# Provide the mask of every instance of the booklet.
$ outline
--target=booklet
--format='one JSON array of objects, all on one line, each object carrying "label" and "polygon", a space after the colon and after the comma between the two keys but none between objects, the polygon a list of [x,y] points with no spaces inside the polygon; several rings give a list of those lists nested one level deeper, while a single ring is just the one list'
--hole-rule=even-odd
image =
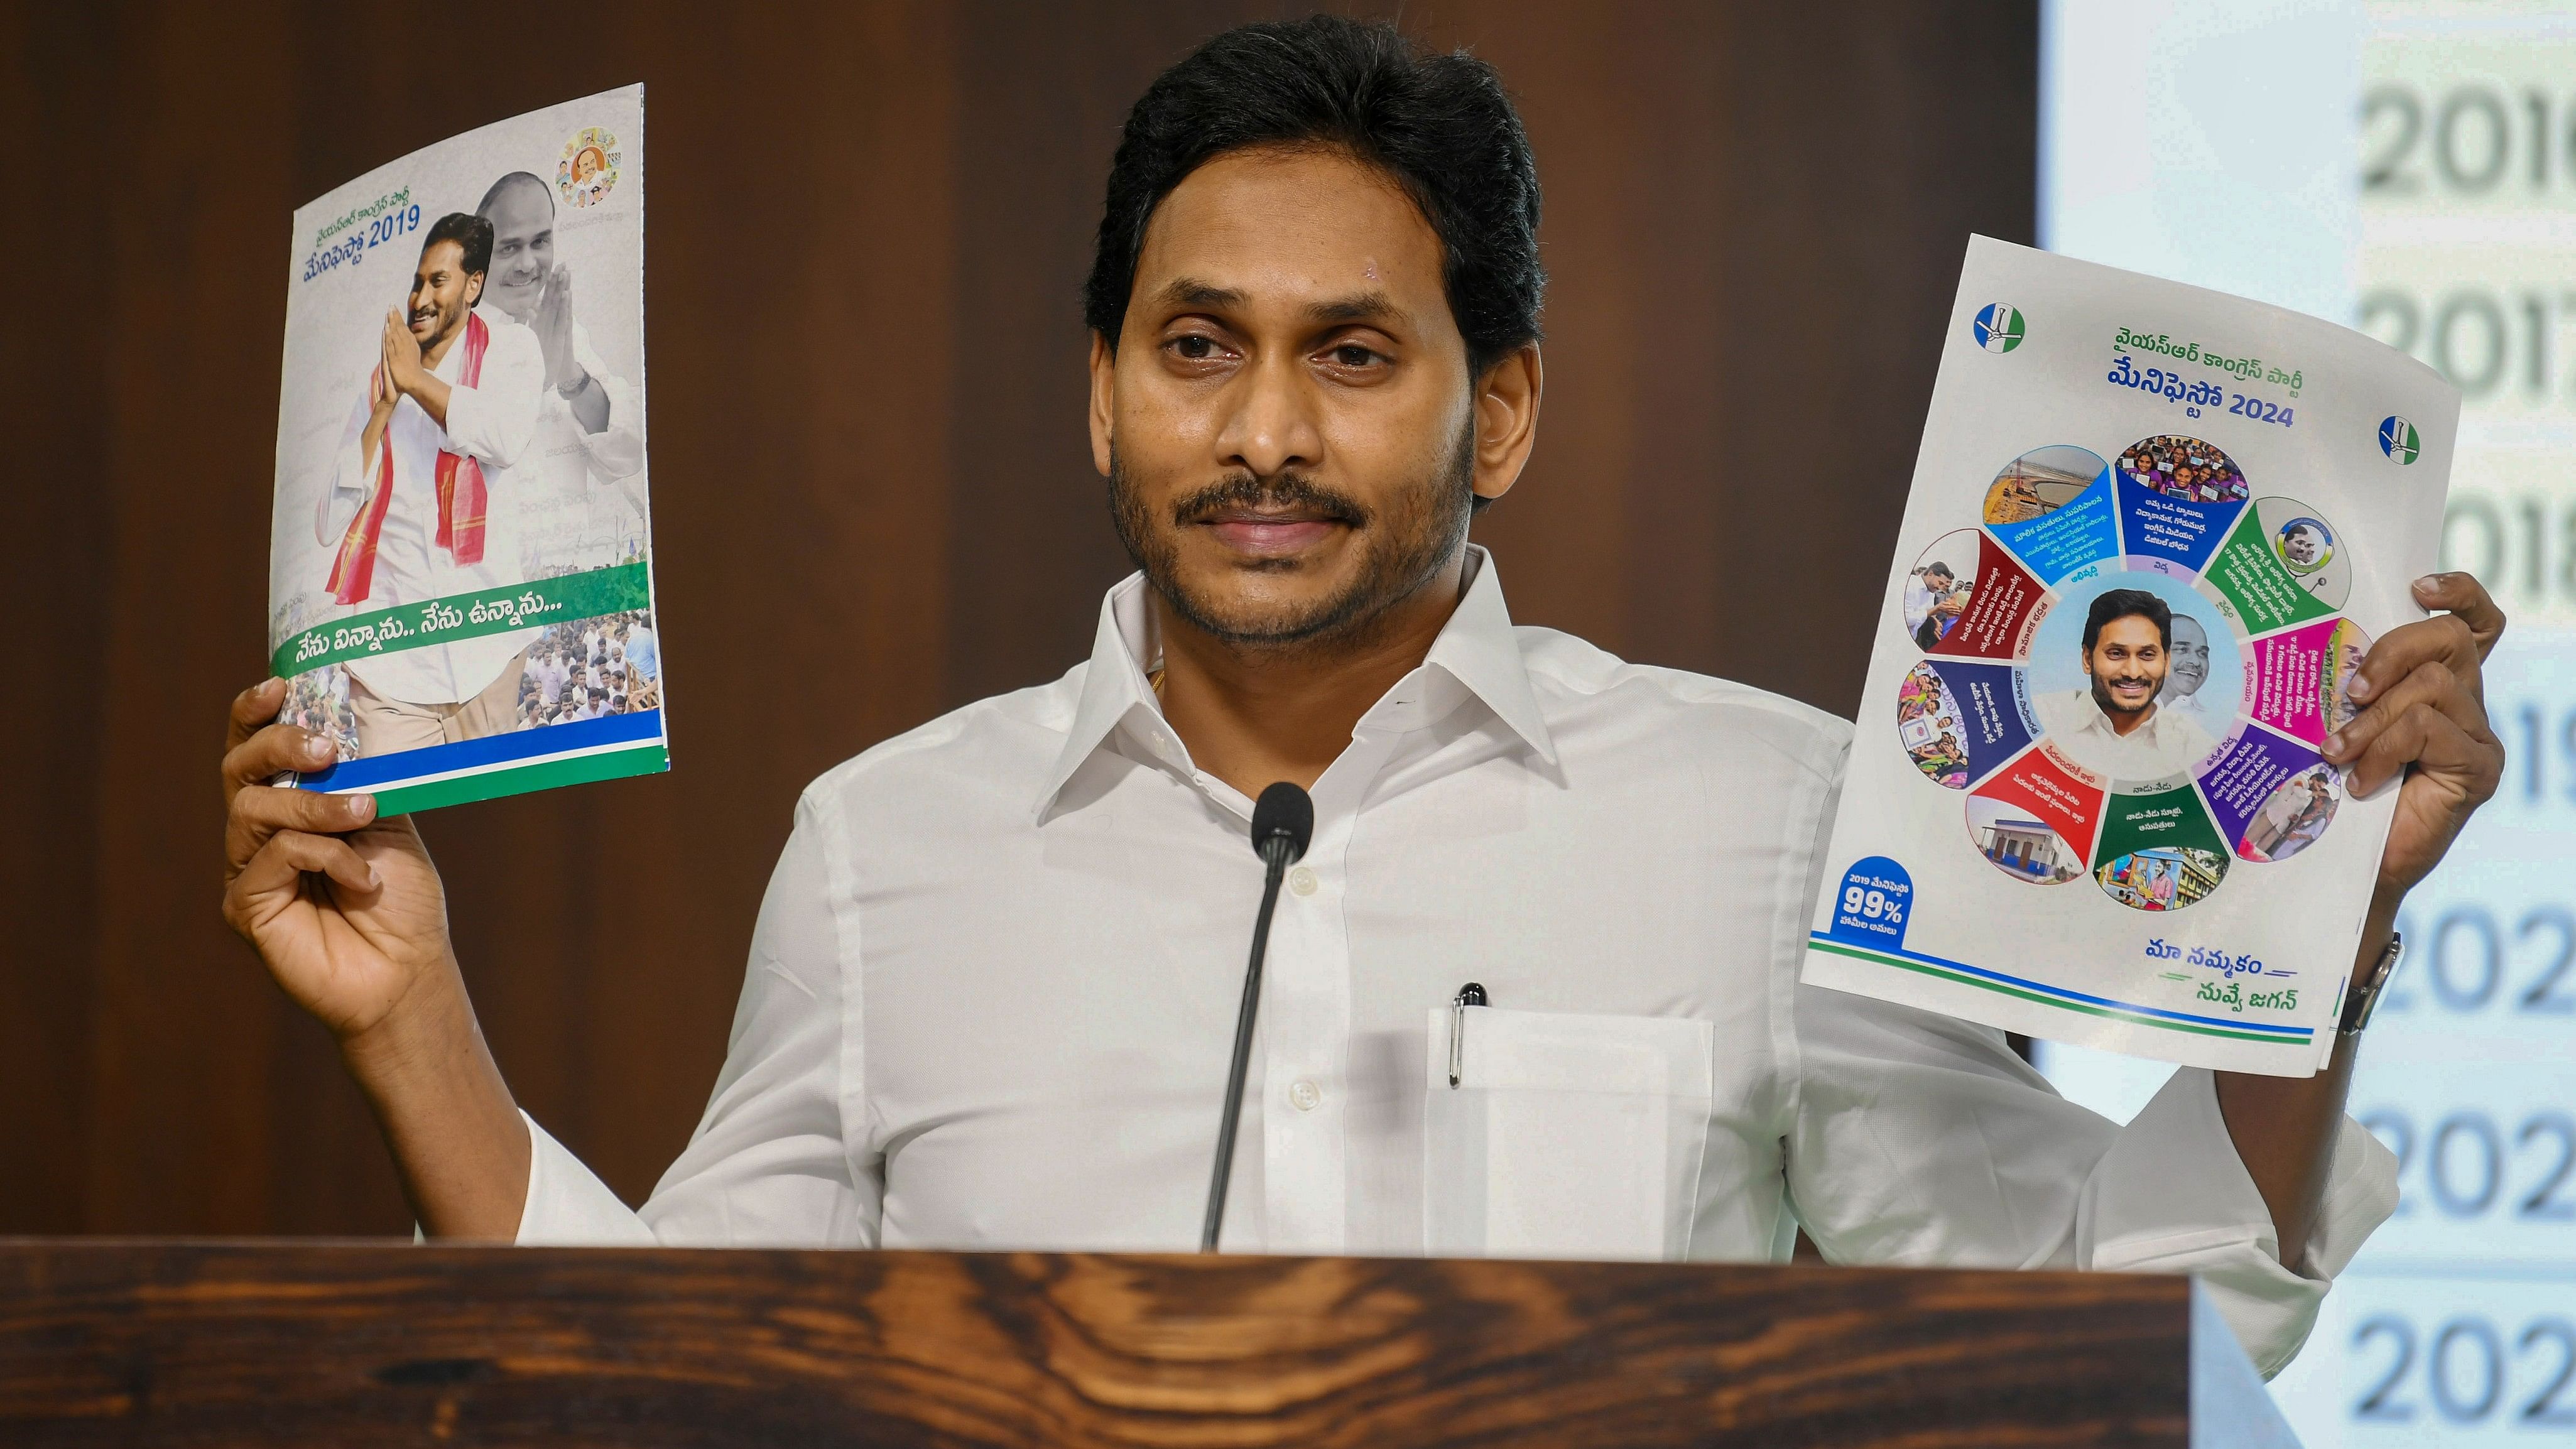
[{"label": "booklet", "polygon": [[1881,613],[1803,979],[2050,1039],[2191,1065],[2287,1076],[2311,1076],[2328,1058],[2397,790],[2353,797],[2318,748],[2354,711],[2344,692],[2374,637],[2423,615],[2408,588],[2435,565],[2460,394],[2429,368],[2357,332],[2278,308],[1977,237],[1969,248]]},{"label": "booklet", "polygon": [[374,793],[382,815],[667,769],[663,668],[651,576],[643,327],[643,88],[638,84],[470,131],[365,174],[300,209],[293,218],[269,586],[272,672],[290,682],[283,718],[337,741],[337,763],[298,782],[309,790]]}]

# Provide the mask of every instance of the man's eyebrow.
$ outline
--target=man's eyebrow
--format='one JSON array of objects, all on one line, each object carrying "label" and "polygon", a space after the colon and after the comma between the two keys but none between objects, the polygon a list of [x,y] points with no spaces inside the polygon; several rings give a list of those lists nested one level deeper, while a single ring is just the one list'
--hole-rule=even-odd
[{"label": "man's eyebrow", "polygon": [[1164,304],[1186,307],[1224,309],[1242,307],[1249,298],[1239,289],[1221,287],[1194,278],[1180,277],[1163,287],[1158,294],[1158,300]]},{"label": "man's eyebrow", "polygon": [[1309,304],[1304,310],[1310,320],[1321,323],[1339,323],[1401,318],[1404,314],[1385,292],[1373,290]]}]

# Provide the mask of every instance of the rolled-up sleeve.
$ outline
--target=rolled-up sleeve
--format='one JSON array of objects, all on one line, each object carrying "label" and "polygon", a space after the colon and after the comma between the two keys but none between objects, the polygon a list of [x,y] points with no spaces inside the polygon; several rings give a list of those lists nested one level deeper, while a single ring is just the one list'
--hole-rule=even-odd
[{"label": "rolled-up sleeve", "polygon": [[609,404],[607,427],[596,433],[581,431],[580,440],[593,481],[608,484],[633,475],[643,466],[643,443],[640,424],[642,413],[633,385],[611,371],[595,351],[585,328],[576,322],[573,336],[576,361],[601,388]]},{"label": "rolled-up sleeve", "polygon": [[695,1135],[640,1212],[630,1210],[578,1160],[532,1123],[533,1161],[518,1243],[599,1244],[874,1246],[883,1202],[880,1168],[850,1159],[842,1131],[855,1064],[845,1060],[845,1044],[856,1042],[856,993],[846,989],[825,826],[806,802],[764,898],[723,1070]]},{"label": "rolled-up sleeve", "polygon": [[490,324],[491,339],[476,386],[451,385],[444,429],[450,450],[471,455],[486,465],[505,470],[515,464],[533,441],[543,397],[544,371],[542,352],[532,333],[515,323],[499,322]]},{"label": "rolled-up sleeve", "polygon": [[[2241,1160],[2218,1107],[2212,1073],[2186,1068],[2125,1128],[2062,1098],[1994,1029],[1830,989],[1793,984],[1793,1106],[1787,1138],[1789,1191],[1798,1217],[1824,1256],[1837,1263],[2176,1272],[2198,1275],[2266,1377],[2286,1366],[2304,1342],[2331,1281],[2396,1205],[2396,1161],[2383,1145],[2347,1117],[2335,1144],[2326,1199],[2296,1271],[2283,1266],[2269,1209]],[[1781,967],[1793,983],[1804,934]]]}]

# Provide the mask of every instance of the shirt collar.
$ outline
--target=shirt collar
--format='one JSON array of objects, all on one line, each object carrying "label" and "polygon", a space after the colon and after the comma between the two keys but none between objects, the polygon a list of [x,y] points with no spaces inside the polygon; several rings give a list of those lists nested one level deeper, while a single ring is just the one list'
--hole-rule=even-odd
[{"label": "shirt collar", "polygon": [[[2132,738],[2137,732],[2133,731],[2131,736],[2121,736],[2093,696],[2090,687],[2075,690],[2083,715],[2078,731],[2097,733],[2118,740]],[[2151,736],[2159,736],[2167,730],[2172,707],[2160,699],[2141,728]]]},{"label": "shirt collar", "polygon": [[[1556,764],[1555,750],[1530,682],[1490,553],[1478,545],[1467,547],[1465,593],[1419,668],[1362,718],[1361,727],[1416,728],[1447,712],[1435,695],[1457,696],[1436,686],[1443,679],[1476,698],[1548,765]],[[1033,818],[1043,821],[1071,776],[1123,725],[1133,723],[1136,737],[1153,756],[1178,771],[1187,769],[1187,751],[1162,714],[1145,672],[1157,652],[1145,578],[1138,572],[1111,588],[1104,598],[1081,694],[1065,739],[1034,804]],[[1408,687],[1429,676],[1434,688]]]}]

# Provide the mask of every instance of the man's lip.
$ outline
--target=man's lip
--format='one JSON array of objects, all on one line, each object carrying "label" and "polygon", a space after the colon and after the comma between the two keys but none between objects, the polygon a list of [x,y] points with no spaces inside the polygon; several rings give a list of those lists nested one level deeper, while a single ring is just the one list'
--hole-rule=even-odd
[{"label": "man's lip", "polygon": [[1267,513],[1245,510],[1228,510],[1198,521],[1227,547],[1241,553],[1271,556],[1293,554],[1320,543],[1336,529],[1344,526],[1340,521],[1309,512]]}]

